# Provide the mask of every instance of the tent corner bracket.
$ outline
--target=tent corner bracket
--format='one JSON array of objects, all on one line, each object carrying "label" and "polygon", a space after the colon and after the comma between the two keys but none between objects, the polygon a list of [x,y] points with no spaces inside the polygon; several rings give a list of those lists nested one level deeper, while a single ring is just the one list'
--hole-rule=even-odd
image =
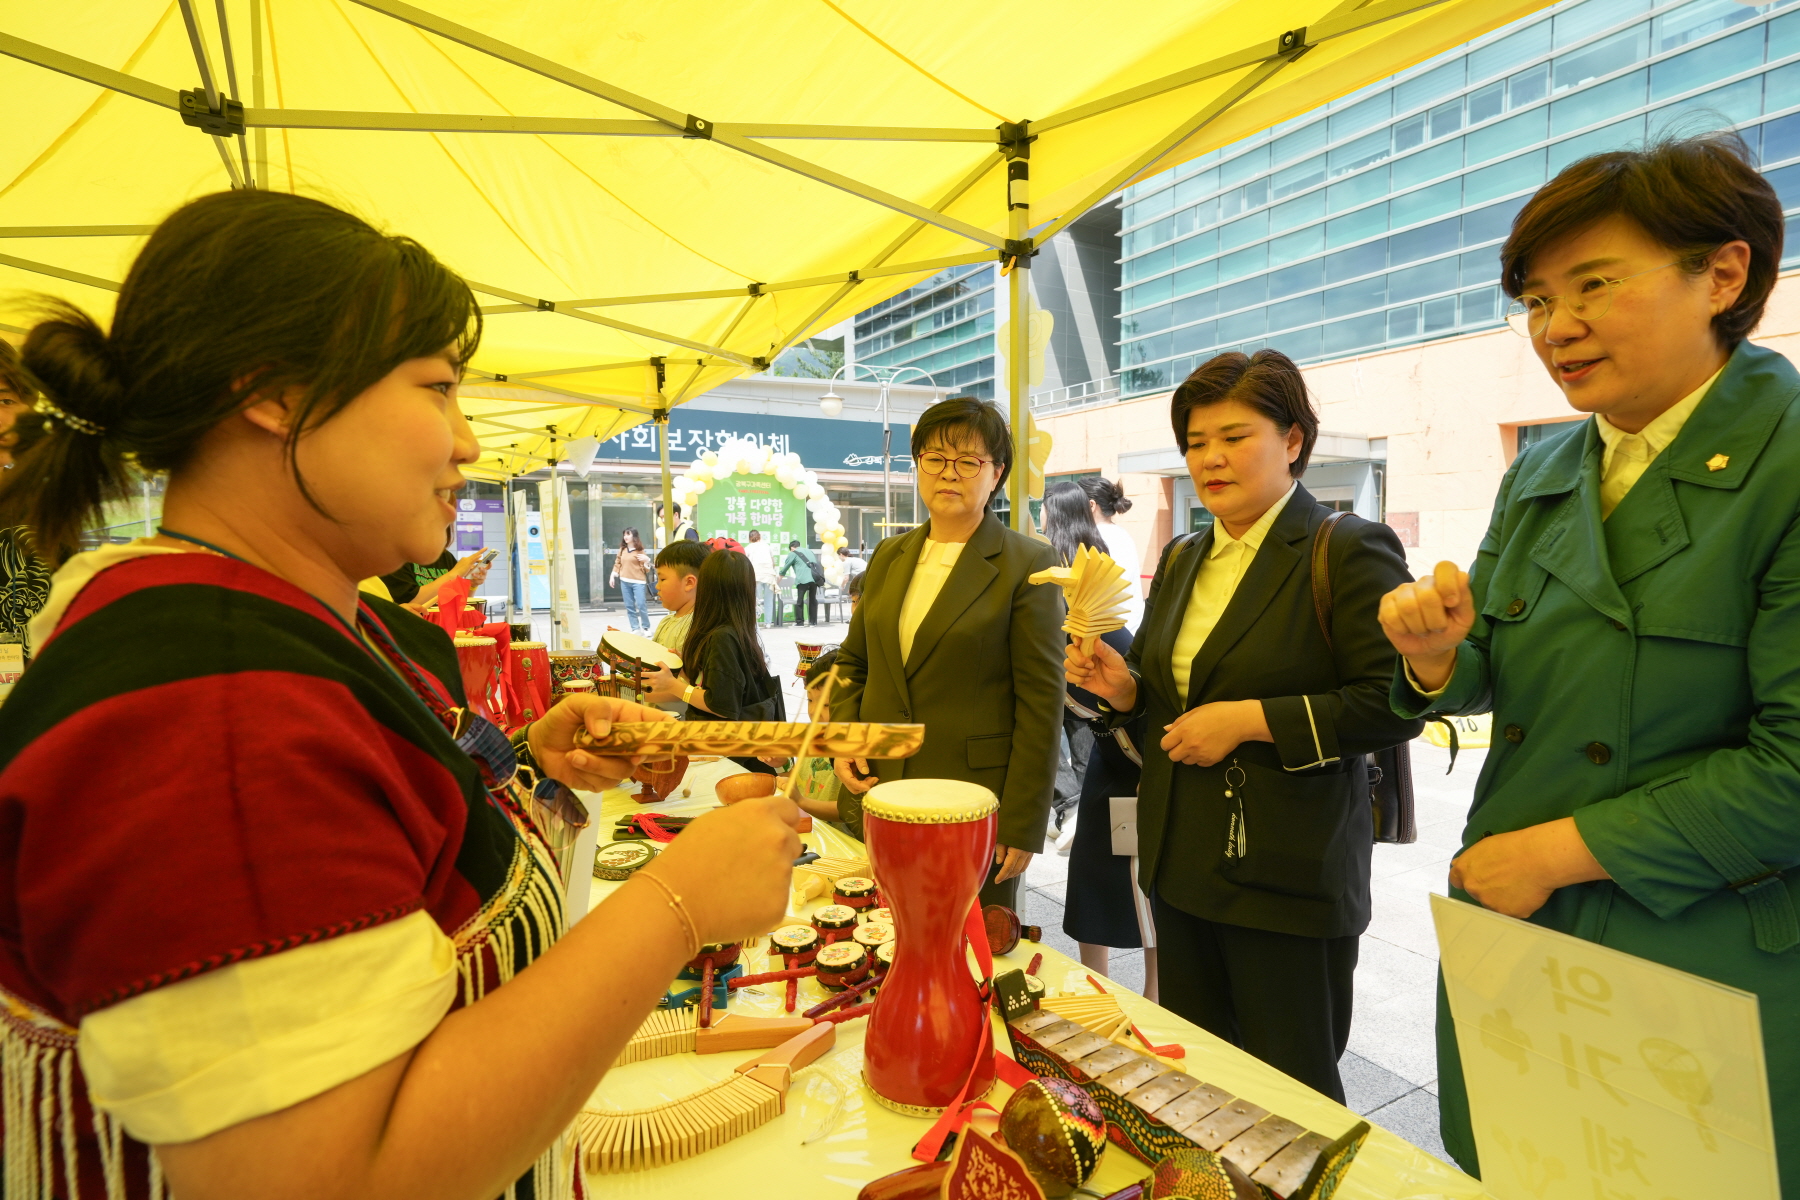
[{"label": "tent corner bracket", "polygon": [[683,137],[707,140],[712,140],[714,127],[713,123],[688,113],[685,117]]},{"label": "tent corner bracket", "polygon": [[1306,41],[1307,27],[1302,26],[1282,33],[1278,40],[1278,53],[1287,58],[1289,62],[1295,61],[1314,47]]},{"label": "tent corner bracket", "polygon": [[1037,135],[1030,132],[1030,121],[1022,122],[1003,122],[997,126],[997,146],[1006,159],[1029,158],[1031,142],[1036,140]]},{"label": "tent corner bracket", "polygon": [[246,129],[244,106],[241,102],[226,96],[220,96],[218,111],[211,107],[202,88],[179,91],[179,112],[183,123],[215,136],[236,136],[244,134]]}]

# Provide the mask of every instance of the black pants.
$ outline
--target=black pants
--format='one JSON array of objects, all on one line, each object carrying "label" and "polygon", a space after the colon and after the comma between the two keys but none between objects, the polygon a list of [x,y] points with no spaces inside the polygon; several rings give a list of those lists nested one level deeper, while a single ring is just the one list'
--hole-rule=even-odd
[{"label": "black pants", "polygon": [[1229,925],[1193,916],[1155,897],[1153,903],[1157,937],[1161,1003],[1170,1010],[1245,1050],[1301,1082],[1343,1104],[1345,1097],[1337,1065],[1347,1045],[1352,1013],[1354,971],[1358,955],[1358,937],[1312,938]]},{"label": "black pants", "polygon": [[[796,584],[796,595],[794,603],[794,620],[796,624],[817,625],[817,600],[818,584],[805,582]],[[808,611],[806,616],[802,616],[803,608]]]}]

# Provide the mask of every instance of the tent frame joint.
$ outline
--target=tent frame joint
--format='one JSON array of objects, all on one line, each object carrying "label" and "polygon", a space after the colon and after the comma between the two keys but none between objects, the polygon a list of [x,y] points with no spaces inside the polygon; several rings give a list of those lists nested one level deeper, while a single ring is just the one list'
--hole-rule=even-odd
[{"label": "tent frame joint", "polygon": [[556,302],[546,299],[539,299],[535,302],[537,311],[546,312],[557,312]]},{"label": "tent frame joint", "polygon": [[713,140],[714,123],[691,114],[685,114],[683,138],[706,140]]},{"label": "tent frame joint", "polygon": [[1286,58],[1290,63],[1296,60],[1312,49],[1314,45],[1308,43],[1306,39],[1307,27],[1303,26],[1282,33],[1278,40],[1278,53]]},{"label": "tent frame joint", "polygon": [[179,112],[183,123],[212,135],[222,137],[243,135],[246,130],[244,105],[239,101],[224,95],[219,96],[219,108],[215,110],[208,102],[205,92],[201,89],[189,89],[178,92]]},{"label": "tent frame joint", "polygon": [[1037,135],[1030,132],[1030,122],[1003,122],[997,126],[997,147],[1007,160],[1018,158],[1028,159],[1030,155],[1030,143],[1036,140]]}]

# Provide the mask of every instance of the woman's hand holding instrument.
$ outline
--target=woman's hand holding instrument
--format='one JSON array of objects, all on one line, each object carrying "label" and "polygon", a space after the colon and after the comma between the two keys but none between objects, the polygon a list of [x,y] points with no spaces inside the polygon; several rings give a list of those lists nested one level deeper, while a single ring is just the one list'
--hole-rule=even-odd
[{"label": "woman's hand holding instrument", "polygon": [[601,791],[614,786],[629,776],[643,758],[627,750],[615,753],[595,748],[609,737],[614,722],[658,722],[669,719],[669,714],[616,698],[587,695],[567,695],[527,729],[527,741],[533,756],[546,775],[572,788],[585,791]]},{"label": "woman's hand holding instrument", "polygon": [[1426,691],[1436,691],[1447,684],[1454,669],[1456,650],[1473,626],[1475,614],[1468,574],[1450,562],[1439,562],[1433,573],[1414,583],[1402,584],[1381,599],[1377,617],[1390,642],[1407,660],[1416,682]]},{"label": "woman's hand holding instrument", "polygon": [[1065,649],[1065,678],[1068,683],[1086,690],[1106,701],[1115,711],[1128,712],[1136,707],[1137,681],[1126,667],[1123,656],[1103,641],[1093,641],[1091,654],[1083,654],[1077,641],[1071,641]]}]

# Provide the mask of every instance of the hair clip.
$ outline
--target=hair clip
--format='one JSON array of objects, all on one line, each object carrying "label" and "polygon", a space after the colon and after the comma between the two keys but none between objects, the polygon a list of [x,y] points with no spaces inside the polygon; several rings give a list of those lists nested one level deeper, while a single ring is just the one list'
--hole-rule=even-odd
[{"label": "hair clip", "polygon": [[66,412],[54,404],[48,397],[40,396],[33,407],[47,418],[46,425],[52,425],[55,420],[60,420],[73,431],[95,437],[103,436],[106,432],[104,426]]}]

